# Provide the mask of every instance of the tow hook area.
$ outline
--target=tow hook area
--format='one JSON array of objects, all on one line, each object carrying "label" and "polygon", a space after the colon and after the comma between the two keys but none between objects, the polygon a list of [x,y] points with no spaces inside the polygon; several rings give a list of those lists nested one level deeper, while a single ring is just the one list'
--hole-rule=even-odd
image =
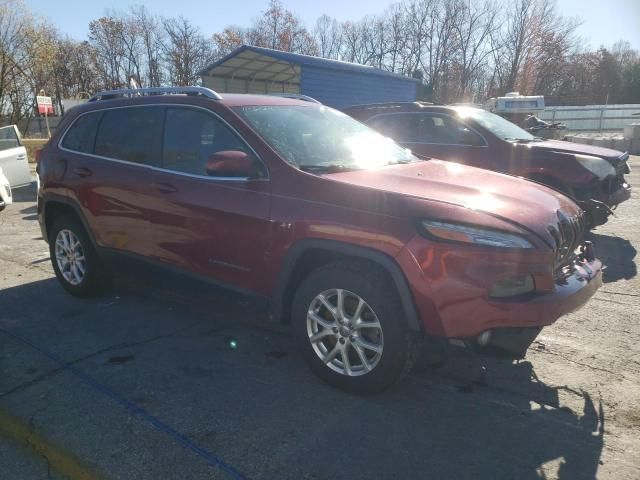
[{"label": "tow hook area", "polygon": [[500,327],[484,331],[476,337],[469,339],[449,339],[448,343],[453,346],[473,349],[482,352],[491,353],[518,359],[524,358],[528,349],[543,328],[541,327]]}]

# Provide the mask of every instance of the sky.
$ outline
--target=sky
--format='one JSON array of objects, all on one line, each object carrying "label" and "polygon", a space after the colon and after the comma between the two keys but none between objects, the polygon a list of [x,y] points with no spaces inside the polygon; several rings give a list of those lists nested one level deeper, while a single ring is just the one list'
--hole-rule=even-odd
[{"label": "sky", "polygon": [[[618,40],[628,40],[635,49],[640,50],[640,0],[557,0],[557,11],[563,16],[579,18],[583,22],[577,32],[582,39],[583,46],[595,49],[603,45],[610,46]],[[239,0],[223,2],[216,0],[155,0],[146,4],[151,12],[169,17],[182,15],[198,25],[206,36],[222,30],[227,25],[247,26],[268,6],[268,0]],[[63,32],[76,39],[86,39],[89,21],[103,15],[108,8],[125,10],[131,5],[146,3],[134,0],[108,0],[104,1],[84,0],[26,0],[27,5],[36,13],[48,19]],[[357,20],[367,14],[381,13],[394,0],[314,0],[310,1],[294,0],[282,0],[284,6],[296,13],[310,29],[319,16],[325,13],[340,20]]]}]

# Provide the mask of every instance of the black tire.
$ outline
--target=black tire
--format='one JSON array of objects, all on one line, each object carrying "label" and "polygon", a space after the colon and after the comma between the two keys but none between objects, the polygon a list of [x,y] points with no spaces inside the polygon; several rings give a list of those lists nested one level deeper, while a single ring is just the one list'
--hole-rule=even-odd
[{"label": "black tire", "polygon": [[[108,285],[111,277],[104,266],[94,247],[92,242],[80,221],[73,216],[67,215],[58,217],[54,220],[49,235],[49,246],[51,262],[56,276],[65,290],[74,296],[83,297],[89,297],[97,294],[104,290]],[[55,247],[56,240],[59,234],[63,230],[69,230],[76,236],[79,241],[85,260],[85,273],[80,283],[76,285],[69,282],[61,272],[56,258]]]},{"label": "black tire", "polygon": [[[381,269],[357,262],[347,262],[342,264],[332,264],[319,268],[311,273],[303,280],[294,297],[292,308],[292,317],[294,338],[303,356],[312,370],[322,379],[332,385],[348,392],[363,395],[381,392],[398,382],[411,370],[419,355],[422,336],[409,330],[402,306],[394,286]],[[369,306],[377,318],[382,330],[383,348],[375,367],[360,376],[351,376],[335,371],[324,363],[312,345],[307,328],[307,315],[314,300],[321,292],[342,289],[358,296]],[[333,343],[333,336],[329,341]],[[356,363],[360,360],[356,356]]]}]

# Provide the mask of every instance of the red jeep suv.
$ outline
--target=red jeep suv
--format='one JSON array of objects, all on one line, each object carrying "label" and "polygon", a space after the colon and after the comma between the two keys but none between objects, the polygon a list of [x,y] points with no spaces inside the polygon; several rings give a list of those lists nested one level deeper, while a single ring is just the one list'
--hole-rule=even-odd
[{"label": "red jeep suv", "polygon": [[631,189],[623,175],[630,172],[627,162],[629,155],[615,150],[554,140],[546,140],[534,136],[505,119],[482,109],[466,106],[448,105],[437,105],[421,102],[361,105],[348,108],[345,112],[391,138],[417,155],[433,157],[523,177],[552,187],[571,197],[586,211],[588,227],[592,228],[605,223],[617,205],[630,198]]},{"label": "red jeep suv", "polygon": [[582,240],[585,223],[582,210],[570,199],[553,190],[525,180],[449,162],[419,159],[387,138],[342,113],[311,101],[256,95],[220,95],[201,87],[106,91],[67,113],[57,132],[40,154],[38,215],[44,237],[49,243],[53,269],[65,290],[80,297],[96,292],[108,277],[110,253],[127,254],[268,299],[271,319],[291,324],[296,341],[312,369],[329,383],[356,393],[378,392],[401,378],[413,365],[425,336],[455,339],[470,345],[500,345],[522,354],[542,327],[584,304],[601,284],[601,264]]}]

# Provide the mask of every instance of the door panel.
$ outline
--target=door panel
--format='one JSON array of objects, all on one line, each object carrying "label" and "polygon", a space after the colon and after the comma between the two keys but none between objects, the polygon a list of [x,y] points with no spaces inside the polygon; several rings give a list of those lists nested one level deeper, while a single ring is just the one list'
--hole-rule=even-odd
[{"label": "door panel", "polygon": [[270,185],[268,181],[258,180],[239,181],[189,177],[170,172],[156,172],[156,181],[163,186],[171,185],[175,191],[160,194],[154,205],[154,258],[191,271],[216,278],[223,282],[250,290],[254,284],[253,277],[263,263],[269,237]]},{"label": "door panel", "polygon": [[100,246],[144,255],[149,254],[150,232],[152,228],[152,206],[155,200],[155,192],[151,189],[154,173],[152,169],[137,165],[63,151],[59,161],[67,164],[67,179],[65,183],[75,191],[96,241]]},{"label": "door panel", "polygon": [[212,154],[221,151],[243,151],[259,162],[256,156],[242,139],[220,118],[205,110],[186,107],[168,107],[166,112],[162,168],[156,171],[155,183],[159,193],[155,204],[154,225],[154,257],[164,262],[215,278],[225,283],[251,290],[255,284],[254,276],[264,262],[269,240],[270,182],[266,179],[221,178],[207,176],[207,163]]},{"label": "door panel", "polygon": [[148,256],[152,247],[153,215],[157,192],[154,188],[154,168],[160,161],[160,141],[164,116],[164,107],[145,106],[109,109],[84,115],[78,118],[64,136],[59,154],[54,163],[65,167],[67,183],[73,188],[97,242],[101,246]]},{"label": "door panel", "polygon": [[16,126],[13,125],[0,128],[0,166],[13,188],[31,183],[31,176],[28,162],[26,149],[22,144],[20,136]]}]

